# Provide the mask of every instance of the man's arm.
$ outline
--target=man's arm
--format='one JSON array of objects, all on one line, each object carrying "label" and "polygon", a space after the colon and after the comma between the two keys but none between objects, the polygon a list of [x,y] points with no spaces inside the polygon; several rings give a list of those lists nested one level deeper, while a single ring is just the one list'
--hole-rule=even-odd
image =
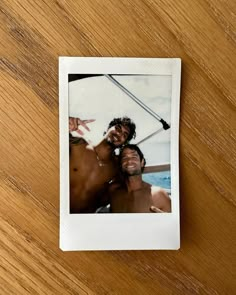
[{"label": "man's arm", "polygon": [[[95,121],[94,119],[88,120],[82,120],[78,118],[70,117],[69,118],[69,132],[75,131],[77,132],[79,136],[83,136],[85,134],[79,129],[81,125],[82,126],[87,130],[90,131],[90,130],[87,125],[87,124]],[[84,138],[80,137],[75,137],[70,134],[72,133],[69,133],[69,143],[71,148],[71,145],[78,145],[86,143],[88,143]]]},{"label": "man's arm", "polygon": [[79,137],[73,137],[70,133],[69,135],[69,144],[72,145],[77,145],[85,143],[87,143],[83,138]]},{"label": "man's arm", "polygon": [[153,206],[150,208],[152,212],[160,213],[171,212],[171,200],[166,191],[160,188],[152,188],[152,192]]}]

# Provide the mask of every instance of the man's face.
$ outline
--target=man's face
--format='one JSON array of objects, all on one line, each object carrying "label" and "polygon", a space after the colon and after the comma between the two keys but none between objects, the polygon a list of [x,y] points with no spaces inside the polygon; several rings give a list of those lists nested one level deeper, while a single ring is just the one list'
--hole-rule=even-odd
[{"label": "man's face", "polygon": [[121,166],[122,172],[129,176],[138,175],[142,174],[142,168],[144,164],[143,160],[141,161],[138,153],[137,152],[137,151],[127,148],[125,148],[122,153],[121,158]]},{"label": "man's face", "polygon": [[129,135],[130,131],[129,127],[118,124],[116,125],[111,127],[107,132],[105,136],[105,137],[110,144],[115,147],[119,147],[123,145],[126,142]]}]

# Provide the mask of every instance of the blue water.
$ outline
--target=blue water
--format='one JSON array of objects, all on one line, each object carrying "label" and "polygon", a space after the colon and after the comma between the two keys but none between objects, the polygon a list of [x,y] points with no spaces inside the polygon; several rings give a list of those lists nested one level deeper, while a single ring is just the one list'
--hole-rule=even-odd
[{"label": "blue water", "polygon": [[143,174],[142,176],[143,180],[153,185],[159,186],[164,188],[171,189],[171,180],[170,171],[165,171],[163,172],[159,172]]}]

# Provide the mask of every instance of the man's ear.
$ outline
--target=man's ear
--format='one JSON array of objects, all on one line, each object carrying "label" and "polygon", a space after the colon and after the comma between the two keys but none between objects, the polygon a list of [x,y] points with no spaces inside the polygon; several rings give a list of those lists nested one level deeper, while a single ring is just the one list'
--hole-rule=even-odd
[{"label": "man's ear", "polygon": [[142,169],[144,166],[144,159],[142,159],[141,164]]}]

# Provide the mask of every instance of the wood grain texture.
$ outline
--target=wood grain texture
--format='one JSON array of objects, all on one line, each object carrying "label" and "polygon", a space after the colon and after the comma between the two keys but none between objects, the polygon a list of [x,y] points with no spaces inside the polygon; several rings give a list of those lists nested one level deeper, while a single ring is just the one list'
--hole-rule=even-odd
[{"label": "wood grain texture", "polygon": [[[236,177],[236,154],[235,150],[236,136],[236,71],[235,45],[236,2],[232,0],[159,0],[121,0],[67,1],[1,0],[0,5],[0,89],[0,124],[1,132],[0,151],[0,192],[1,200],[0,219],[0,294],[192,294],[235,294],[235,275],[236,239],[235,235]],[[58,86],[58,58],[60,56],[180,57],[183,65],[182,76],[180,142],[181,249],[177,251],[137,251],[79,252],[63,253],[59,248],[59,173]]]}]

